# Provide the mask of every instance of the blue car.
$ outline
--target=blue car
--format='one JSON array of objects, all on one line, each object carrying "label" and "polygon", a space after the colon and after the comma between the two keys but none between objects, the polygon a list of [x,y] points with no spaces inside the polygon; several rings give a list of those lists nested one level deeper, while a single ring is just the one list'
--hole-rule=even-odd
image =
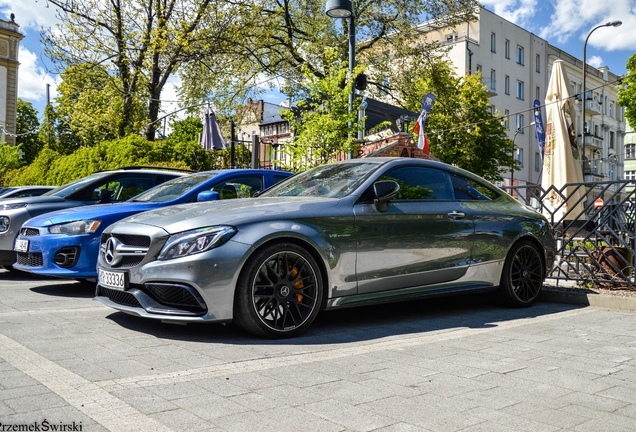
[{"label": "blue car", "polygon": [[142,212],[177,204],[251,197],[257,192],[267,188],[293,174],[287,172],[272,170],[241,169],[200,172],[171,180],[146,191],[124,202],[74,208],[46,213],[28,220],[24,223],[15,242],[18,253],[28,254],[30,259],[17,261],[13,268],[39,275],[76,279],[86,279],[93,280],[96,276],[96,268],[101,234],[110,225],[126,217]]}]

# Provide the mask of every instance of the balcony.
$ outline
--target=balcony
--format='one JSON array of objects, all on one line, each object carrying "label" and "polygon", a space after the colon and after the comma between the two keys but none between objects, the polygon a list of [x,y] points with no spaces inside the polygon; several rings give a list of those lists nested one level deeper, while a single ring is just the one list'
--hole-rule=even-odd
[{"label": "balcony", "polygon": [[497,95],[496,86],[496,80],[490,79],[492,78],[482,77],[481,79],[481,83],[486,86],[486,90],[488,93],[490,97],[495,96]]},{"label": "balcony", "polygon": [[599,102],[594,100],[589,99],[585,101],[585,106],[586,114],[593,116],[602,114],[602,106]]},{"label": "balcony", "polygon": [[603,138],[598,136],[587,134],[586,133],[584,143],[587,148],[593,148],[602,149],[603,147]]}]

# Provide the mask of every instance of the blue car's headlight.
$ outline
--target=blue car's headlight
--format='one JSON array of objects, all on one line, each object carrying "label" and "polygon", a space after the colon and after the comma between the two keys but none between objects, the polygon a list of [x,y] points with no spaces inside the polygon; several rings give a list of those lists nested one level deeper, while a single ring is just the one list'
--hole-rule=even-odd
[{"label": "blue car's headlight", "polygon": [[53,225],[48,228],[49,233],[54,234],[66,234],[70,235],[89,234],[95,233],[99,226],[102,221],[96,220],[83,220],[81,221],[77,221],[66,223],[61,224]]},{"label": "blue car's headlight", "polygon": [[203,252],[219,246],[226,242],[237,232],[236,228],[229,226],[215,226],[188,231],[171,236],[166,243],[158,256],[157,260],[167,260],[186,256]]},{"label": "blue car's headlight", "polygon": [[12,204],[0,204],[0,210],[12,210],[26,207],[27,205],[27,203],[14,203]]}]

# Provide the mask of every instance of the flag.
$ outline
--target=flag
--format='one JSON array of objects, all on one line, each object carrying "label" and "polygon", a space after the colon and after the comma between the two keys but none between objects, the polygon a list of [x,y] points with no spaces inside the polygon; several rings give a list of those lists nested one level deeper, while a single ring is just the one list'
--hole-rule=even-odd
[{"label": "flag", "polygon": [[541,160],[542,162],[544,157],[545,141],[545,130],[543,126],[542,118],[541,113],[541,104],[539,100],[534,100],[534,110],[535,132],[539,148],[540,150]]},{"label": "flag", "polygon": [[429,151],[429,144],[424,131],[426,120],[436,96],[432,94],[427,94],[424,98],[422,104],[422,110],[413,130],[413,132],[418,134],[418,148],[423,149],[426,155]]},{"label": "flag", "polygon": [[216,119],[214,111],[208,107],[205,115],[203,132],[202,145],[205,150],[220,150],[226,148],[226,143],[221,134],[221,131]]}]

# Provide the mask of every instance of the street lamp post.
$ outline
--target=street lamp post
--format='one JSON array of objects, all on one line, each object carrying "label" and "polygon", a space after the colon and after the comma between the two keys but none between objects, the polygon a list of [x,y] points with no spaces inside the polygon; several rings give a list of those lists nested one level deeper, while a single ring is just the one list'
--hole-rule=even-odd
[{"label": "street lamp post", "polygon": [[[352,1],[348,0],[329,0],[326,2],[325,13],[332,18],[349,18],[349,73],[350,79],[353,79],[353,71],[355,67],[355,36],[356,32],[355,27],[355,16]],[[355,91],[355,85],[352,85],[348,100],[349,106],[349,114],[353,110],[353,106]],[[353,158],[352,150],[349,153],[349,159]]]},{"label": "street lamp post", "polygon": [[585,117],[586,111],[586,102],[587,98],[586,93],[586,48],[588,40],[591,34],[596,30],[603,27],[609,27],[611,26],[616,27],[621,26],[622,22],[618,20],[616,21],[608,22],[604,24],[597,26],[590,31],[587,36],[584,43],[582,64],[583,62],[582,79],[582,87],[581,104],[582,122],[582,160],[584,175],[585,173],[585,125],[586,121]]},{"label": "street lamp post", "polygon": [[[518,128],[515,132],[515,133],[513,137],[513,148],[512,150],[513,162],[516,166],[516,162],[514,159],[514,153],[516,149],[515,142],[517,135],[527,128],[535,125],[535,121],[525,126]],[[513,178],[514,166],[511,166],[510,177],[510,187],[514,186],[513,183]],[[511,191],[511,196],[512,194],[512,189]]]}]

